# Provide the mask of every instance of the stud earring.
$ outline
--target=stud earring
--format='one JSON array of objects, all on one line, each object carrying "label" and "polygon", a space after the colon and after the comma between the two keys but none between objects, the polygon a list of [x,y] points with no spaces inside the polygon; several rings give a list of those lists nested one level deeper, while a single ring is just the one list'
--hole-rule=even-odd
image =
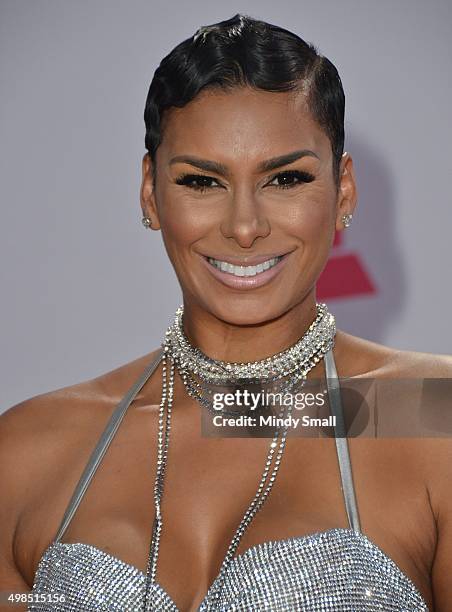
[{"label": "stud earring", "polygon": [[353,215],[350,213],[346,214],[344,214],[341,219],[345,228],[348,228],[351,224],[352,219]]},{"label": "stud earring", "polygon": [[150,218],[148,217],[142,217],[142,223],[143,225],[146,229],[151,228],[152,228],[152,222]]}]

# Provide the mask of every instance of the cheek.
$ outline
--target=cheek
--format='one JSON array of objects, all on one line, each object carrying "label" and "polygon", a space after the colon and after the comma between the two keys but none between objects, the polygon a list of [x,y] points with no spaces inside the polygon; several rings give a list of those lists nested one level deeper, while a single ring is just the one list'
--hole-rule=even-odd
[{"label": "cheek", "polygon": [[192,202],[185,198],[166,195],[168,197],[161,198],[159,208],[159,216],[162,233],[167,248],[171,248],[172,245],[177,249],[191,244],[204,235],[211,224],[210,215],[203,208],[200,203]]},{"label": "cheek", "polygon": [[285,212],[285,228],[287,232],[302,241],[307,248],[313,245],[319,248],[322,244],[329,248],[335,223],[335,196],[328,190],[318,188],[310,191],[303,195],[302,199],[289,202]]},{"label": "cheek", "polygon": [[328,189],[314,189],[305,193],[302,202],[294,203],[289,206],[285,223],[285,233],[292,236],[298,243],[300,247],[292,269],[294,287],[299,287],[304,292],[306,287],[312,287],[319,277],[327,262],[334,237],[335,229],[335,193]]}]

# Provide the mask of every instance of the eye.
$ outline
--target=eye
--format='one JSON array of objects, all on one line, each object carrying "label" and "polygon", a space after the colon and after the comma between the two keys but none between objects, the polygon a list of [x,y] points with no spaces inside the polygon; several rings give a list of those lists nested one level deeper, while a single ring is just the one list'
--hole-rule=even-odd
[{"label": "eye", "polygon": [[[315,177],[310,173],[302,171],[296,170],[289,170],[276,174],[268,185],[274,186],[278,188],[285,189],[292,188],[304,183],[309,183],[315,180]],[[279,181],[279,184],[274,184],[274,181]]]},{"label": "eye", "polygon": [[[204,191],[212,188],[216,186],[221,186],[215,178],[206,175],[194,174],[183,174],[175,179],[176,184],[186,186],[194,190],[199,191]],[[217,183],[215,185],[211,183]]]}]

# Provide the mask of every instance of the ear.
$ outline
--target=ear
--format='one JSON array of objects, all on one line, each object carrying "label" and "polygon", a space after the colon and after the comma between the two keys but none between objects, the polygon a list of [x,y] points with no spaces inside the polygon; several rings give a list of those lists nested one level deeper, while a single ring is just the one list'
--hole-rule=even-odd
[{"label": "ear", "polygon": [[146,153],[143,158],[142,163],[142,181],[140,193],[140,199],[143,216],[151,218],[152,225],[152,229],[156,230],[160,229],[160,224],[155,195],[155,187],[153,179],[153,167],[151,159],[148,153]]},{"label": "ear", "polygon": [[352,158],[347,152],[344,152],[341,159],[339,175],[339,185],[337,197],[336,218],[336,230],[343,230],[345,226],[342,217],[346,214],[353,214],[357,204],[357,190]]}]

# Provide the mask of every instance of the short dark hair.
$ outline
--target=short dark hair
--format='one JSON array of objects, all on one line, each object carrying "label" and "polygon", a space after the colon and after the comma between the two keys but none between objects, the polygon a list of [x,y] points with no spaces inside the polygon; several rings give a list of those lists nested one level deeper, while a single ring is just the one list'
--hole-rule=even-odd
[{"label": "short dark hair", "polygon": [[156,152],[162,138],[161,125],[164,111],[171,107],[182,107],[195,98],[201,90],[218,88],[226,90],[247,85],[255,89],[276,92],[299,90],[306,92],[308,106],[313,117],[330,139],[333,155],[333,174],[337,186],[339,181],[339,168],[344,146],[344,123],[345,97],[340,77],[336,68],[327,58],[319,54],[315,46],[286,29],[241,14],[237,14],[230,19],[199,28],[195,35],[178,44],[161,62],[154,74],[146,100],[144,115],[146,129],[145,146],[153,163],[154,181]]}]

